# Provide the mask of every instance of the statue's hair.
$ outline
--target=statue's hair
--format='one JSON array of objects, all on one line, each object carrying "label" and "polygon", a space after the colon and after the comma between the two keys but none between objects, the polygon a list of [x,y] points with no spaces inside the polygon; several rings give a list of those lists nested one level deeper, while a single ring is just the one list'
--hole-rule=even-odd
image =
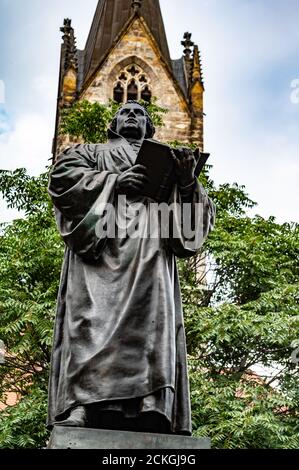
[{"label": "statue's hair", "polygon": [[110,125],[110,129],[115,132],[116,132],[117,126],[117,119],[120,112],[123,107],[127,104],[137,104],[144,110],[146,118],[146,133],[145,137],[146,139],[151,138],[154,136],[155,132],[155,128],[152,120],[146,108],[137,101],[133,100],[129,100],[121,106],[115,115]]}]

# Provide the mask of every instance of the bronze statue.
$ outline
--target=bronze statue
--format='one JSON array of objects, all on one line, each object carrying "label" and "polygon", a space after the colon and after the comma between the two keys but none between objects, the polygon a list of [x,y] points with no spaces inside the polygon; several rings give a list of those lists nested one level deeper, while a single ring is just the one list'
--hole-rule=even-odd
[{"label": "bronze statue", "polygon": [[[186,258],[195,255],[200,248],[202,240],[195,247],[185,239],[181,227],[177,227],[179,236],[167,238],[131,237],[106,237],[96,229],[103,214],[98,207],[106,203],[116,208],[119,195],[125,195],[127,208],[131,209],[141,200],[146,207],[152,202],[140,195],[147,178],[146,167],[134,163],[143,140],[152,138],[155,130],[147,111],[136,102],[128,102],[119,110],[108,131],[109,142],[105,144],[76,145],[63,152],[51,172],[49,189],[55,208],[58,227],[66,246],[59,291],[50,376],[48,425],[78,426],[191,435],[190,403],[186,356],[186,347],[180,291],[175,257]],[[193,213],[200,205],[203,239],[214,224],[214,206],[195,177],[193,151],[182,147],[175,156],[177,180],[170,203],[174,203],[175,210],[180,210],[183,202],[192,204]],[[140,229],[145,230],[148,214],[145,209]],[[127,214],[128,222],[134,222],[135,212],[129,210]]]}]

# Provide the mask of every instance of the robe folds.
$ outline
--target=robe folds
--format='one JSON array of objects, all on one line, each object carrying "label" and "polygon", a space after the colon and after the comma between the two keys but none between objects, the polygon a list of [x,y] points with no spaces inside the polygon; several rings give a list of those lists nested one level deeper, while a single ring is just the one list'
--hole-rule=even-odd
[{"label": "robe folds", "polygon": [[[57,420],[63,419],[71,409],[78,405],[97,404],[105,409],[120,409],[135,398],[139,399],[140,411],[156,411],[163,414],[169,420],[171,432],[179,434],[191,434],[190,406],[185,336],[176,257],[189,257],[195,255],[214,223],[214,206],[199,183],[195,183],[193,202],[201,203],[200,222],[202,226],[202,236],[195,247],[185,238],[180,224],[177,237],[164,238],[159,235],[155,239],[141,235],[146,228],[149,216],[147,208],[151,201],[140,196],[126,200],[126,221],[130,224],[136,222],[136,208],[142,201],[144,210],[138,213],[138,226],[141,233],[138,237],[109,237],[97,227],[105,213],[101,208],[107,203],[116,208],[118,203],[115,187],[117,176],[135,164],[136,154],[131,146],[125,139],[110,131],[110,139],[107,144],[75,145],[62,153],[50,173],[49,192],[54,204],[58,228],[66,246],[59,288],[50,373],[48,410],[48,425],[52,426]],[[181,202],[179,191],[175,188],[171,197],[179,211]],[[192,211],[198,210],[194,203]],[[109,210],[104,216],[109,218]]]}]

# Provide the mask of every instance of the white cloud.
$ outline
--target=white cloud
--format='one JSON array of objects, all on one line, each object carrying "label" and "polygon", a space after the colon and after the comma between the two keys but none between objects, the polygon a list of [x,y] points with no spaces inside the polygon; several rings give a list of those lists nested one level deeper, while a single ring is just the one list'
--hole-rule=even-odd
[{"label": "white cloud", "polygon": [[8,170],[13,170],[19,167],[24,167],[28,170],[29,174],[36,175],[42,172],[47,164],[51,154],[51,142],[53,135],[53,125],[49,125],[49,123],[42,115],[31,113],[20,115],[17,120],[13,131],[0,136],[0,168]]},{"label": "white cloud", "polygon": [[299,104],[299,79],[293,79],[291,83],[291,88],[293,89],[290,96],[291,102],[294,104]]},{"label": "white cloud", "polygon": [[10,130],[11,126],[10,127],[9,117],[5,110],[0,108],[0,136],[3,134],[7,133]]},{"label": "white cloud", "polygon": [[[299,169],[297,161],[298,157],[298,145],[286,134],[275,135],[270,133],[263,135],[257,135],[251,140],[241,133],[235,135],[232,131],[228,136],[225,132],[228,128],[218,129],[211,122],[211,132],[207,138],[207,149],[212,152],[211,162],[214,166],[212,176],[217,183],[234,182],[245,185],[250,197],[259,204],[251,211],[266,217],[274,215],[280,223],[298,220],[298,210],[299,190],[298,185]],[[214,138],[215,129],[219,138]]]},{"label": "white cloud", "polygon": [[54,103],[52,102],[57,98],[58,77],[56,76],[41,75],[41,76],[36,77],[33,79],[32,86],[32,90],[40,95],[39,98],[46,102]]},{"label": "white cloud", "polygon": [[[193,32],[193,40],[198,43],[202,54],[203,68],[206,87],[205,99],[206,125],[205,136],[206,150],[211,152],[211,162],[214,166],[213,173],[216,183],[235,182],[245,184],[250,196],[259,203],[258,212],[265,216],[273,214],[281,221],[298,219],[297,201],[298,195],[297,186],[299,134],[299,104],[291,104],[291,92],[297,93],[297,88],[291,88],[291,81],[299,76],[298,59],[292,67],[288,61],[291,57],[299,57],[298,0],[277,0],[270,9],[268,0],[188,0],[188,7],[178,0],[160,0],[172,57],[181,57],[183,50],[180,41],[187,30]],[[49,157],[54,125],[59,62],[59,30],[63,17],[72,17],[79,47],[83,47],[97,2],[89,0],[84,3],[67,0],[62,3],[55,0],[39,13],[37,21],[30,13],[30,24],[34,33],[25,36],[25,30],[20,30],[25,42],[16,42],[18,46],[15,56],[20,59],[25,57],[31,74],[26,92],[16,87],[11,97],[21,90],[18,96],[18,111],[24,113],[17,121],[14,132],[0,138],[0,166],[24,166],[34,173],[41,172]],[[36,35],[42,23],[46,42],[36,43]],[[38,114],[24,114],[29,102],[30,109],[45,110]],[[28,20],[20,22],[20,28],[27,28]],[[30,99],[25,105],[22,101],[27,94]],[[41,21],[41,15],[47,15],[47,21]],[[18,49],[24,44],[24,50]],[[24,64],[18,63],[19,68]]]},{"label": "white cloud", "polygon": [[[49,123],[42,115],[30,113],[19,116],[16,122],[14,129],[10,132],[0,136],[0,168],[7,170],[15,170],[16,168],[25,167],[30,175],[37,175],[44,171],[49,162],[48,160],[51,155],[51,141],[53,134],[53,125],[49,125]],[[4,200],[0,197],[0,222],[8,222],[16,218],[21,217],[21,213],[7,208]]]},{"label": "white cloud", "polygon": [[[266,121],[255,125],[246,106],[247,95],[242,103],[227,96],[219,97],[219,103],[212,93],[207,98],[207,104],[208,114],[206,119],[205,136],[205,142],[206,150],[211,152],[210,162],[213,166],[211,174],[216,183],[236,182],[244,185],[251,198],[259,204],[251,213],[258,213],[264,217],[275,216],[280,223],[287,221],[298,221],[298,208],[299,190],[298,186],[299,168],[298,164],[299,132],[299,124],[293,124],[292,120],[283,121],[281,126],[267,125]],[[257,94],[256,99],[258,103],[263,99]]]},{"label": "white cloud", "polygon": [[272,215],[276,216],[279,222],[298,220],[298,207],[299,104],[292,103],[290,96],[297,97],[298,90],[291,87],[292,80],[298,77],[299,68],[297,60],[295,65],[294,57],[299,57],[298,1],[294,0],[283,1],[277,0],[274,7],[269,9],[268,0],[224,0],[189,0],[187,10],[183,3],[176,1],[176,12],[173,16],[166,13],[172,9],[173,0],[161,0],[168,35],[173,56],[177,57],[182,54],[184,48],[179,48],[178,32],[190,31],[194,42],[198,43],[202,54],[203,69],[206,88],[205,99],[205,149],[211,153],[210,163],[214,166],[211,174],[216,183],[235,182],[245,185],[250,197],[260,204],[253,211],[265,217]]},{"label": "white cloud", "polygon": [[6,103],[5,102],[5,85],[3,80],[0,80],[0,104]]}]

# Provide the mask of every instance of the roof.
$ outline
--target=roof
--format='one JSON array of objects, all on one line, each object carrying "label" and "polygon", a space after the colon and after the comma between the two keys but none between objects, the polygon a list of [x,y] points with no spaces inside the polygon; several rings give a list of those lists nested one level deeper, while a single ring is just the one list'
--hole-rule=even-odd
[{"label": "roof", "polygon": [[[81,83],[86,81],[96,69],[112,46],[115,40],[122,31],[127,22],[133,17],[132,0],[99,0],[84,51],[84,69]],[[145,20],[160,49],[164,59],[172,70],[172,63],[170,56],[159,0],[142,0],[141,5],[138,10],[138,14]]]},{"label": "roof", "polygon": [[186,98],[188,97],[188,88],[186,76],[185,64],[184,57],[180,57],[182,58],[176,60],[172,60],[172,67],[173,73],[183,92]]}]

